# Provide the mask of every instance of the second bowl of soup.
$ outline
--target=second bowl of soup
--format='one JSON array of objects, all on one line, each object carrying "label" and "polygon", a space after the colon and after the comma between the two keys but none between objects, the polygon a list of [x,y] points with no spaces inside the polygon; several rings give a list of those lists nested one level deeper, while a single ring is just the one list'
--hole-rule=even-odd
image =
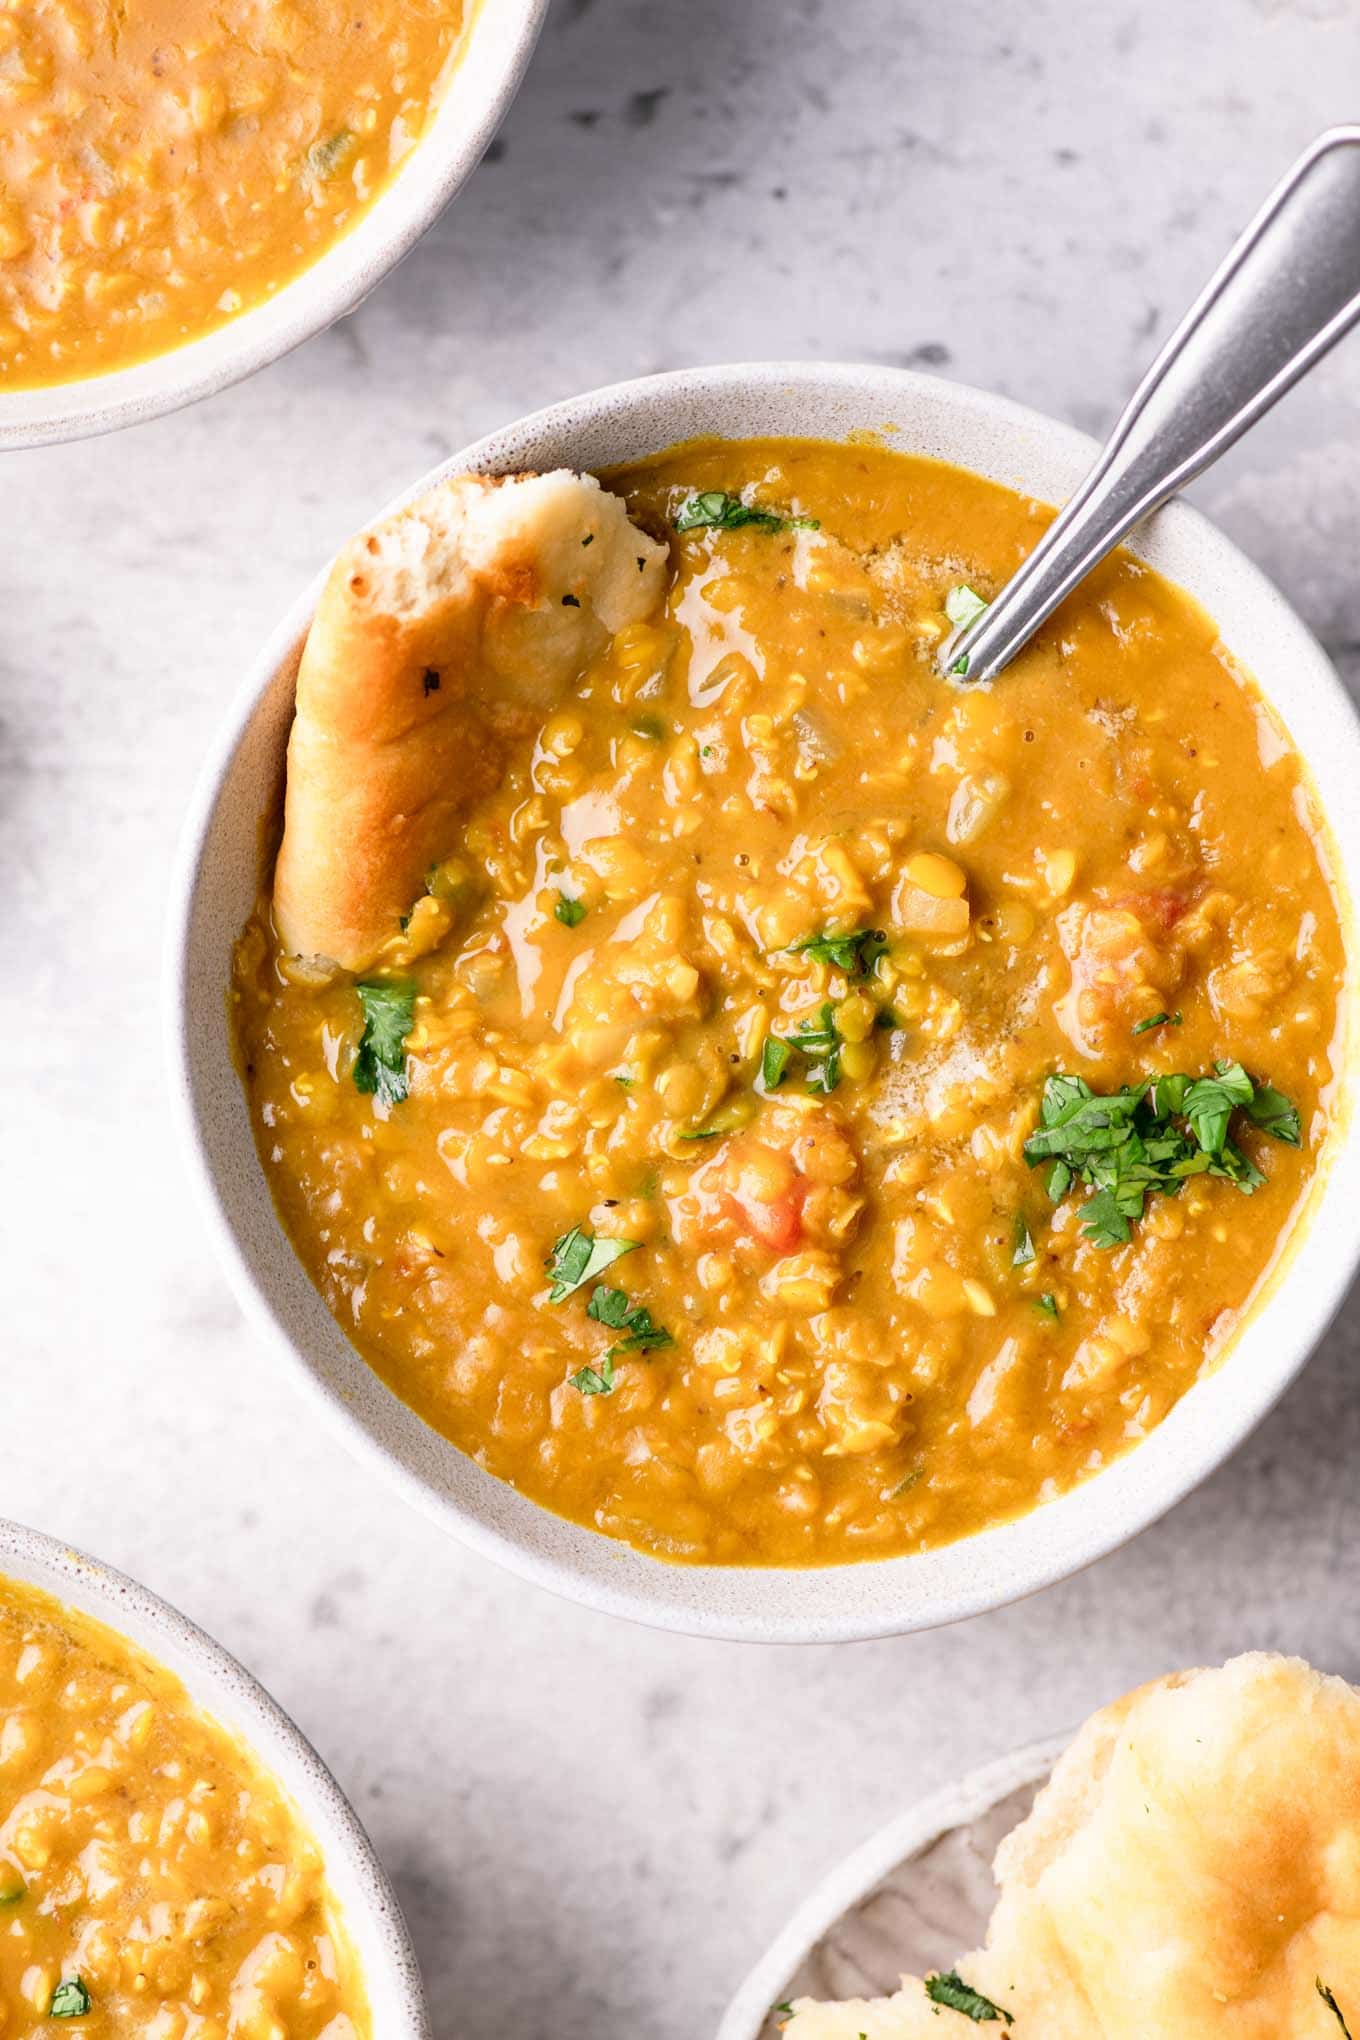
[{"label": "second bowl of soup", "polygon": [[356,1818],[313,1750],[248,1675],[203,1634],[131,1581],[33,1532],[0,1522],[0,2024],[7,2035],[35,2034],[70,2021],[74,2030],[166,2040],[166,2036],[364,2040],[379,2034],[426,2040],[428,2026],[415,1962],[394,1895]]},{"label": "second bowl of soup", "polygon": [[155,416],[249,374],[353,308],[410,247],[477,164],[529,61],[547,0],[443,0],[435,5],[274,5],[265,17],[247,0],[148,0],[130,13],[105,0],[90,8],[52,0],[22,25],[14,12],[0,23],[0,391],[0,448],[81,436]]},{"label": "second bowl of soup", "polygon": [[[1351,1244],[1328,1236],[1325,1179],[1350,1167],[1342,1070],[1351,1018],[1341,760],[1357,751],[1350,711],[1316,646],[1254,572],[1188,512],[1163,518],[1147,551],[1110,562],[994,686],[938,670],[947,633],[1002,585],[1080,471],[1083,443],[990,400],[918,379],[806,370],[709,372],[586,399],[474,450],[458,467],[511,480],[443,479],[352,546],[279,646],[211,781],[194,838],[185,949],[189,1098],[238,1265],[332,1394],[425,1503],[549,1580],[637,1614],[745,1635],[858,1634],[966,1613],[1068,1569],[1138,1527],[1227,1451],[1297,1367],[1350,1270]],[[245,823],[272,831],[247,889]]]}]

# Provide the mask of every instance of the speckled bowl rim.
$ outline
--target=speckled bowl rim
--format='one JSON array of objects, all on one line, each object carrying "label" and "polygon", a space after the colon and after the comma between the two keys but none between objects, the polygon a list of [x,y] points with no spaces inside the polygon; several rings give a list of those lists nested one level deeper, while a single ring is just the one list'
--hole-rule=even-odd
[{"label": "speckled bowl rim", "polygon": [[211,332],[127,367],[51,387],[0,392],[0,451],[89,437],[147,421],[227,388],[274,361],[352,310],[406,255],[476,168],[516,92],[543,26],[549,0],[475,0],[476,13],[431,125],[388,186],[350,229],[270,298]]},{"label": "speckled bowl rim", "polygon": [[[255,1153],[225,1031],[230,946],[246,917],[261,817],[280,778],[295,663],[325,573],[298,598],[255,662],[206,761],[185,825],[172,879],[164,977],[170,1088],[194,1186],[241,1307],[359,1456],[443,1529],[534,1583],[605,1611],[683,1633],[759,1642],[843,1642],[940,1626],[1011,1603],[1100,1559],[1156,1520],[1229,1457],[1294,1379],[1335,1314],[1360,1259],[1360,1231],[1344,1215],[1360,1207],[1360,1140],[1347,1113],[1288,1256],[1222,1365],[1192,1388],[1143,1443],[1079,1487],[1013,1520],[920,1555],[801,1570],[671,1565],[553,1515],[484,1472],[402,1405],[357,1356],[306,1276],[278,1222]],[[886,431],[900,448],[953,460],[1025,492],[1061,501],[1083,475],[1096,449],[1090,438],[1002,397],[913,372],[844,364],[760,363],[693,369],[616,385],[549,407],[463,449],[404,491],[400,503],[460,468],[492,471],[626,460],[698,433]],[[1177,503],[1141,532],[1137,553],[1204,600],[1294,733],[1316,779],[1345,871],[1360,873],[1360,725],[1335,669],[1281,595],[1205,518]],[[235,887],[235,926],[212,924],[218,893]],[[1355,1062],[1355,984],[1345,1002],[1349,1071]]]},{"label": "speckled bowl rim", "polygon": [[250,1673],[216,1641],[168,1603],[122,1573],[70,1545],[8,1519],[0,1518],[0,1587],[6,1578],[37,1587],[119,1633],[180,1678],[195,1703],[243,1742],[286,1791],[321,1850],[327,1878],[361,1970],[370,2005],[375,2040],[432,2040],[418,1964],[395,1892],[360,1821],[320,1756],[285,1712]]},{"label": "speckled bowl rim", "polygon": [[722,2017],[714,2040],[761,2040],[771,2008],[785,2000],[789,1983],[838,1922],[865,1902],[888,1877],[954,1829],[972,1823],[1024,1786],[1045,1783],[1073,1737],[1048,1737],[977,1768],[898,1814],[855,1848],[820,1879],[744,1978]]}]

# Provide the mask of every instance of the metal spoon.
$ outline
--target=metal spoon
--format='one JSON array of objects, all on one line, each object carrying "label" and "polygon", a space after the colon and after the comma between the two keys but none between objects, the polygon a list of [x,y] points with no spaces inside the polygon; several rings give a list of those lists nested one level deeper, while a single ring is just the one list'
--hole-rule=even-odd
[{"label": "metal spoon", "polygon": [[1131,400],[1091,472],[1016,573],[980,617],[944,642],[941,668],[977,683],[1001,671],[1070,591],[1141,521],[1212,463],[1360,319],[1360,125],[1331,128],[1312,144],[1265,203],[1163,348]]}]

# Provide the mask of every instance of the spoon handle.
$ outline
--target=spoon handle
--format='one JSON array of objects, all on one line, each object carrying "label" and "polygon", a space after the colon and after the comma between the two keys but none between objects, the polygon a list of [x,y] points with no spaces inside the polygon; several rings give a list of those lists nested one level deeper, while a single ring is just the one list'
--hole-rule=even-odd
[{"label": "spoon handle", "polygon": [[1330,128],[1310,146],[1265,203],[1161,351],[1128,405],[1094,467],[1014,576],[979,618],[944,644],[941,664],[971,682],[990,680],[1009,662],[1078,582],[1141,521],[1217,458],[1360,318],[1360,125]]}]

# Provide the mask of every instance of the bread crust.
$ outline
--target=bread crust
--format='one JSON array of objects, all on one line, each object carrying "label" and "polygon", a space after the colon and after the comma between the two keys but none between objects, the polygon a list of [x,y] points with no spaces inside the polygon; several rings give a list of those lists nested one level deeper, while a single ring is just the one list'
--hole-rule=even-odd
[{"label": "bread crust", "polygon": [[[1319,1980],[1333,1993],[1353,2032],[1360,2034],[1360,1697],[1344,1680],[1323,1676],[1299,1660],[1254,1652],[1217,1669],[1180,1673],[1139,1689],[1091,1718],[1060,1761],[1030,1815],[1000,1846],[995,1863],[999,1895],[985,1948],[958,1964],[966,1980],[1013,2015],[1012,2040],[1340,2040],[1341,2025],[1318,1989]],[[818,2024],[802,2004],[788,2029],[792,2040],[897,2040],[917,2027],[882,2023],[900,1998],[878,2005],[815,2009],[849,2015]],[[978,2029],[960,2015],[942,2013],[935,2040]],[[920,1985],[905,1979],[901,2005],[909,2008]]]},{"label": "bread crust", "polygon": [[275,870],[273,913],[286,950],[320,964],[359,971],[372,961],[422,890],[427,868],[455,848],[459,817],[499,779],[508,750],[530,733],[617,630],[649,613],[662,595],[666,549],[630,523],[624,504],[590,477],[559,471],[546,475],[454,477],[349,543],[332,567],[303,651],[288,751],[284,830]]}]

